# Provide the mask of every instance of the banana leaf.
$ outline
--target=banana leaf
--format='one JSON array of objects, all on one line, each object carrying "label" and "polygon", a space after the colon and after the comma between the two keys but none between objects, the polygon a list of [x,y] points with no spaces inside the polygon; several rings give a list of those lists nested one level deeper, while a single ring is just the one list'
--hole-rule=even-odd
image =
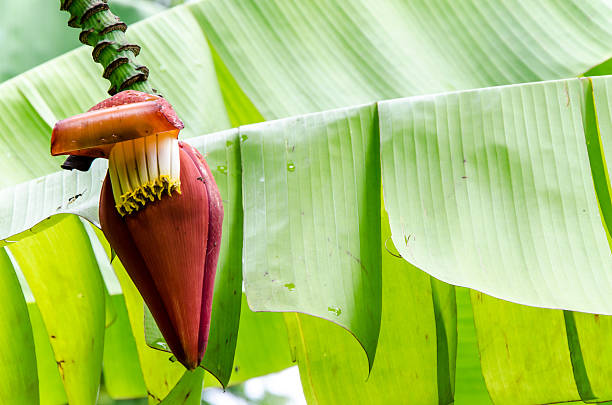
[{"label": "banana leaf", "polygon": [[[408,260],[441,279],[476,288],[515,302],[609,314],[605,300],[609,205],[606,156],[610,115],[606,99],[609,78],[536,84],[381,102],[389,98],[577,76],[585,72],[606,73],[606,68],[590,69],[610,58],[610,8],[602,1],[545,1],[527,8],[521,1],[464,4],[450,1],[385,2],[358,1],[297,3],[280,1],[248,2],[233,1],[200,1],[157,15],[128,31],[144,48],[142,57],[152,70],[151,80],[175,106],[187,125],[184,137],[192,137],[243,124],[354,105],[350,108],[240,129],[242,164],[263,172],[267,206],[244,206],[251,242],[244,246],[245,256],[250,250],[267,258],[267,265],[244,270],[253,281],[268,270],[287,276],[293,267],[276,256],[288,254],[278,246],[279,235],[291,235],[288,240],[319,243],[330,234],[343,235],[344,223],[352,224],[351,242],[368,254],[379,275],[358,276],[356,263],[316,267],[319,289],[296,299],[290,294],[291,279],[283,289],[272,283],[247,284],[246,295],[260,309],[305,311],[337,321],[355,332],[366,348],[374,377],[384,338],[386,288],[376,284],[386,277],[384,256],[391,244]],[[95,205],[103,163],[84,177],[64,173],[18,185],[57,170],[59,159],[47,158],[50,128],[56,120],[83,111],[104,96],[105,85],[89,78],[100,74],[83,47],[0,85],[0,171],[11,174],[0,179],[0,199],[0,240],[27,240],[27,232],[42,233],[60,217],[45,218],[60,213],[76,213],[96,222]],[[518,394],[524,402],[609,399],[604,382],[608,364],[595,341],[605,341],[607,318],[559,311],[546,315],[557,322],[534,332],[509,321],[502,329],[519,335],[514,350],[530,359],[526,335],[549,336],[568,351],[563,364],[564,385],[548,388],[543,374],[531,373],[526,387],[503,385],[500,392],[494,366],[484,360],[484,347],[500,354],[487,332],[495,323],[493,307],[506,319],[528,319],[530,308],[486,300],[474,320],[485,381],[495,403]],[[433,403],[450,401],[455,389],[455,356],[462,357],[461,332],[455,353],[453,288],[429,280],[430,297],[413,310],[428,314],[424,323],[435,326],[436,343],[423,367],[430,366],[428,382],[423,388]],[[324,195],[314,202],[325,210],[317,212],[302,199],[283,215],[278,205],[298,192],[289,175],[311,182],[327,178],[333,196],[347,196],[335,174],[348,179],[355,173],[355,191],[365,186],[361,179],[381,178],[393,238],[381,245],[381,210],[371,197],[380,198],[380,184],[366,188],[370,194],[356,194],[354,199],[375,213],[367,225]],[[311,363],[298,353],[319,354],[317,323],[340,333],[334,348],[338,353],[357,343],[340,329],[298,314],[302,327],[302,351],[293,349],[301,369],[307,370]],[[481,178],[462,173],[463,160],[451,140],[481,138],[483,150],[474,150],[475,162],[486,156],[487,169],[467,159],[465,164]],[[303,208],[326,220],[322,234],[305,232],[303,222],[291,214]],[[282,155],[264,154],[263,144],[284,141],[298,152],[299,164]],[[361,132],[379,134],[381,156],[352,144]],[[320,402],[333,401],[334,393],[326,393],[326,380],[311,379],[305,386]],[[400,153],[410,151],[408,143],[389,149],[389,141],[420,140],[427,150],[402,161]],[[348,118],[365,108],[377,110],[369,124],[359,128]],[[338,297],[322,293],[341,277],[343,306],[327,302]],[[478,196],[484,214],[461,204],[461,191]],[[342,371],[353,376],[366,372],[365,357]],[[243,172],[242,189],[258,191],[254,174]],[[332,140],[328,150],[312,156],[308,145]],[[468,251],[475,246],[486,259],[487,273]],[[470,109],[453,110],[453,99],[469,100]],[[364,382],[339,377],[336,382],[355,388]],[[408,287],[395,300],[401,304],[413,293]],[[411,163],[427,167],[416,180]],[[539,222],[530,222],[534,200],[537,204]],[[303,266],[297,276],[305,278],[314,266]],[[333,370],[331,361],[323,356],[320,368]],[[500,129],[499,116],[516,127]],[[351,137],[335,137],[345,125]],[[290,128],[302,133],[293,145]],[[372,290],[371,301],[358,294]],[[324,260],[319,249],[311,259]],[[280,169],[265,171],[270,163]],[[500,136],[513,132],[524,137]],[[411,330],[406,339],[419,336]]]}]

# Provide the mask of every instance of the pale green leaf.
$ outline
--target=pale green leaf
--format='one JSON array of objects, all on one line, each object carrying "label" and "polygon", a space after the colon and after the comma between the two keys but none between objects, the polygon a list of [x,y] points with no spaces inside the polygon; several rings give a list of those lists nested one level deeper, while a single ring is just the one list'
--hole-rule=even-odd
[{"label": "pale green leaf", "polygon": [[63,171],[2,189],[0,201],[0,210],[3,214],[0,218],[0,246],[12,241],[16,241],[29,236],[34,232],[43,230],[55,224],[60,216],[56,218],[48,218],[53,215],[66,214],[74,214],[79,215],[93,223],[98,224],[98,202],[103,179],[107,169],[107,162],[99,158],[88,172],[70,171]]},{"label": "pale green leaf", "polygon": [[288,338],[283,315],[278,313],[252,312],[248,306],[246,298],[243,294],[239,330],[232,375],[228,385],[235,385],[252,378],[280,371],[291,366],[292,362],[289,350]]},{"label": "pale green leaf", "polygon": [[111,295],[109,304],[113,305],[116,315],[114,322],[106,328],[104,345],[103,364],[104,385],[109,395],[115,399],[121,399],[147,397],[147,392],[137,353],[136,344],[134,340],[123,295]]},{"label": "pale green leaf", "polygon": [[170,392],[164,400],[159,405],[201,405],[201,393],[205,371],[201,368],[197,368],[192,371],[186,371],[174,388]]},{"label": "pale green leaf", "polygon": [[301,2],[281,0],[261,2],[228,0],[224,1],[200,1],[189,4],[212,45],[240,87],[265,119],[271,119],[391,98],[512,83],[554,79],[576,76],[612,56],[609,44],[612,40],[612,6],[606,1],[548,0],[527,4],[519,0],[487,2],[459,2],[451,0],[383,1],[357,0]]},{"label": "pale green leaf", "polygon": [[612,313],[606,285],[610,285],[608,271],[612,258],[593,184],[586,139],[588,132],[583,125],[586,103],[583,86],[578,79],[524,85],[517,85],[380,102],[383,182],[385,201],[389,210],[393,239],[402,256],[421,269],[446,282],[473,288],[510,301],[536,306],[568,309],[608,314]]},{"label": "pale green leaf", "polygon": [[28,303],[28,310],[33,333],[36,353],[36,358],[38,373],[40,400],[40,405],[64,405],[68,401],[62,380],[57,365],[49,337],[39,310],[35,302]]},{"label": "pale green leaf", "polygon": [[[268,119],[402,96],[510,83],[575,76],[610,57],[609,43],[612,38],[612,29],[608,23],[612,10],[604,1],[585,2],[576,0],[560,3],[550,0],[526,8],[517,0],[495,6],[485,3],[458,5],[451,1],[440,1],[433,5],[423,1],[409,3],[396,1],[382,3],[362,0],[302,4],[282,1],[257,3],[234,1],[200,1],[161,13],[129,28],[128,37],[143,46],[140,60],[150,67],[152,84],[171,101],[187,125],[183,135],[189,137],[225,128],[231,123],[224,108],[224,100],[234,124],[257,121],[259,116]],[[101,68],[90,60],[90,48],[82,47],[0,85],[0,171],[11,175],[0,180],[0,188],[55,171],[62,158],[47,158],[50,129],[58,119],[82,112],[106,96],[104,80],[90,80],[101,75]],[[207,41],[214,46],[219,58],[213,64]]]},{"label": "pale green leaf", "polygon": [[[474,322],[472,306],[470,299],[470,290],[463,288],[456,288],[457,322],[457,332],[458,336],[457,343],[456,375],[454,400],[456,405],[492,405],[485,383],[482,373],[480,361],[480,355]],[[488,322],[492,322],[496,327],[501,328],[493,318]],[[483,341],[482,345],[486,348],[487,342]]]},{"label": "pale green leaf", "polygon": [[432,279],[400,258],[391,243],[388,222],[385,214],[382,219],[382,268],[383,284],[381,333],[374,366],[368,377],[366,363],[360,355],[361,348],[354,339],[337,326],[309,316],[298,314],[285,314],[291,345],[295,353],[305,394],[309,403],[316,404],[362,403],[377,404],[413,403],[428,404],[448,403],[452,401],[452,385],[454,381],[454,350],[457,336],[453,335],[454,323],[454,300],[448,300],[443,297],[454,296],[453,287],[437,285],[440,305],[434,305],[432,290]]},{"label": "pale green leaf", "polygon": [[[573,374],[562,312],[521,306],[493,298],[478,292],[472,292],[472,301],[481,357],[483,374],[492,399],[495,404],[513,404],[522,403],[539,404],[564,401],[580,400]],[[535,333],[524,333],[528,330],[535,330]]]},{"label": "pale green leaf", "polygon": [[273,122],[240,127],[243,174],[244,216],[244,285],[250,308],[256,311],[300,312],[328,319],[352,332],[365,349],[371,367],[374,359],[380,326],[381,306],[380,185],[378,139],[375,104]]},{"label": "pale green leaf", "polygon": [[39,404],[39,386],[34,338],[26,304],[21,288],[8,255],[4,249],[0,247],[0,288],[2,292],[0,300],[0,323],[3,327],[3,332],[0,336],[0,398],[6,403]]},{"label": "pale green leaf", "polygon": [[[54,351],[55,360],[64,384],[68,400],[72,403],[92,403],[96,400],[101,373],[105,318],[104,287],[94,254],[90,246],[86,231],[76,217],[71,216],[63,219],[45,231],[26,238],[10,246],[10,250],[23,273],[34,295]],[[38,252],[47,252],[43,256]]]}]

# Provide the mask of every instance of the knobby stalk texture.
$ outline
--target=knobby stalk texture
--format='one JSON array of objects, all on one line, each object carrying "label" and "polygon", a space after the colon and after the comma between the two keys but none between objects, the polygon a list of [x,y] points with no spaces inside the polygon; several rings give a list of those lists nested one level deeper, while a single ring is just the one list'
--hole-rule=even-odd
[{"label": "knobby stalk texture", "polygon": [[[140,46],[128,42],[125,35],[127,25],[110,11],[106,0],[60,0],[60,9],[70,13],[69,26],[82,29],[79,38],[82,43],[93,47],[92,56],[93,60],[104,67],[103,75],[111,84],[108,93],[113,95],[124,90],[131,89],[149,93],[155,92],[147,81],[149,72],[146,66],[138,64],[135,60],[140,51]],[[61,167],[68,170],[75,169],[85,171],[89,169],[93,158],[84,156],[76,156],[70,155]]]},{"label": "knobby stalk texture", "polygon": [[150,93],[152,89],[147,81],[149,72],[147,67],[136,63],[135,59],[141,48],[135,44],[128,43],[125,34],[127,25],[111,12],[106,0],[60,0],[60,9],[70,12],[69,26],[82,29],[79,39],[82,43],[93,47],[92,56],[93,60],[104,67],[103,77],[109,80],[111,84],[108,93],[112,95],[127,89],[132,89]]}]

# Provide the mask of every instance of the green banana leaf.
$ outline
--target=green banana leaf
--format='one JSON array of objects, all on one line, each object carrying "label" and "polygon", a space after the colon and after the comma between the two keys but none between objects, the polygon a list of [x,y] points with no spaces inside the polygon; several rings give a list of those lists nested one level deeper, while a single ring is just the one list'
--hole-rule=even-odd
[{"label": "green banana leaf", "polygon": [[[574,378],[566,334],[560,333],[564,328],[564,319],[562,311],[550,311],[538,308],[521,307],[475,292],[472,297],[476,327],[479,339],[490,343],[485,347],[481,347],[480,352],[484,377],[492,399],[495,404],[530,403],[548,403],[581,400]],[[522,331],[537,324],[538,330],[537,337],[524,333],[512,333],[512,331]],[[511,392],[505,388],[509,384],[513,384],[514,388]],[[494,315],[497,320],[496,325],[489,321]],[[482,322],[480,317],[485,317],[486,321]]]},{"label": "green banana leaf", "polygon": [[[20,285],[21,290],[27,304],[29,319],[29,323],[33,334],[35,350],[36,368],[38,372],[38,389],[41,405],[58,405],[67,403],[67,399],[64,387],[54,355],[48,333],[46,329],[39,309],[35,301],[31,290],[21,270],[8,250],[6,250]],[[24,326],[28,327],[28,322]],[[12,347],[17,347],[13,343]],[[36,386],[32,388],[36,390]]]},{"label": "green banana leaf", "polygon": [[[480,361],[480,356],[470,295],[470,290],[465,288],[455,288],[456,292],[457,322],[457,337],[458,343],[456,363],[455,400],[455,404],[467,404],[488,405],[492,404],[482,372]],[[484,325],[492,318],[482,320]]]},{"label": "green banana leaf", "polygon": [[66,404],[68,400],[62,379],[59,372],[58,366],[55,360],[53,349],[39,309],[35,302],[28,302],[28,310],[34,338],[39,383],[38,388],[40,395],[40,405],[61,405]]},{"label": "green banana leaf", "polygon": [[186,371],[179,381],[168,394],[164,400],[160,402],[160,405],[173,405],[177,404],[192,405],[201,405],[201,389],[194,389],[194,387],[202,387],[205,372],[200,367],[192,371]]},{"label": "green banana leaf", "polygon": [[82,220],[90,243],[97,261],[98,267],[103,279],[106,292],[105,299],[106,311],[103,360],[103,377],[105,392],[111,399],[126,399],[147,397],[147,392],[142,371],[140,367],[136,345],[132,332],[120,283],[108,259],[107,248],[101,241],[103,236],[100,230]]},{"label": "green banana leaf", "polygon": [[[302,3],[278,1],[252,3],[236,1],[201,1],[164,13],[130,29],[129,34],[143,45],[143,60],[151,67],[153,82],[175,106],[188,126],[185,136],[200,135],[234,125],[404,96],[580,75],[610,57],[610,8],[603,2],[547,1],[528,7],[518,1],[467,4],[448,1],[390,2],[351,1]],[[89,50],[80,49],[0,85],[0,169],[4,174],[0,186],[14,185],[55,171],[60,159],[47,158],[50,128],[56,120],[84,110],[104,96],[104,84],[87,78],[99,75],[99,69],[88,60]],[[505,392],[496,392],[490,378],[493,366],[483,360],[482,373],[495,401],[512,396],[513,390],[526,402],[535,402],[551,392],[564,400],[589,399],[589,391],[599,397],[607,396],[594,375],[605,375],[606,362],[596,357],[596,342],[607,329],[597,328],[593,316],[587,323],[576,313],[555,324],[558,332],[536,331],[533,336],[565,336],[570,353],[564,365],[567,384],[574,378],[575,391],[552,387],[541,390],[546,381],[540,374],[532,374],[528,389],[504,386]],[[90,200],[89,212],[95,212],[95,176],[90,172],[90,191],[76,198],[83,190],[68,188],[79,184],[72,175],[61,174],[56,180],[45,179],[53,193],[27,196],[41,183],[1,190],[0,239],[9,238],[60,211],[80,214],[95,220],[95,215],[82,214],[76,204]],[[600,148],[596,142],[575,143],[582,149],[573,162],[580,164],[582,185],[591,170],[596,187],[584,187],[590,220],[581,225],[580,244],[595,234],[593,245],[585,245],[598,253],[589,259],[604,263],[609,249],[601,235],[607,235],[607,185],[605,159],[607,138],[602,136]],[[436,333],[436,354],[427,362],[434,385],[425,388],[434,402],[447,400],[453,391],[454,373],[453,323],[452,290],[430,281],[430,301],[435,307],[426,321],[449,334]],[[588,142],[606,133],[605,78],[572,94],[571,102],[585,110],[585,121],[575,116],[571,122],[584,124]],[[396,247],[406,258],[405,243],[423,243],[423,239],[396,227],[405,218],[396,216],[388,198],[383,169],[383,185]],[[565,299],[573,304],[568,308],[585,310],[606,305],[601,296],[572,291]],[[517,288],[516,284],[493,280],[497,289],[514,288],[524,300],[563,300],[562,295]],[[270,199],[283,190],[283,179],[288,173],[286,166],[263,181],[282,185],[276,190],[266,190]],[[311,379],[309,387],[321,402],[334,398],[325,392],[326,381]],[[587,247],[560,247],[553,251],[579,261]],[[373,359],[374,333],[361,326],[361,339],[369,344],[370,363]],[[318,337],[304,328],[301,341],[305,347],[316,347]],[[528,317],[530,309],[510,304],[502,312]],[[349,340],[334,347],[337,351],[357,343],[337,327],[325,324]],[[561,281],[551,276],[537,286],[555,291]],[[349,327],[364,325],[361,314],[342,312],[351,319]],[[365,372],[364,365],[344,366],[343,373],[358,375]],[[478,341],[481,355],[493,338],[479,332]],[[43,208],[47,197],[59,195],[55,211]],[[563,99],[556,104],[548,97],[541,109],[563,109]],[[380,288],[373,305],[385,308],[385,291]],[[476,331],[481,324],[492,326],[493,316],[476,317]],[[264,126],[245,128],[266,140]],[[383,251],[378,239],[368,233],[358,237],[376,241],[378,254]],[[278,290],[247,290],[247,295],[272,294]],[[383,349],[385,315],[383,311],[379,355]],[[338,268],[320,268],[318,272],[340,275]],[[528,357],[529,350],[518,343],[519,356]],[[52,225],[53,219],[32,229],[37,232]],[[600,204],[603,223],[594,219],[599,214],[592,204]],[[385,133],[382,106],[399,102],[381,103],[381,133]],[[364,382],[341,379],[349,388]],[[520,336],[512,322],[503,328]],[[306,370],[307,360],[297,355],[299,366]],[[451,252],[438,245],[443,257],[451,257]],[[526,267],[514,268],[527,280]],[[606,286],[604,276],[592,292]],[[286,124],[271,124],[270,133]],[[262,227],[259,234],[279,231]],[[449,265],[424,270],[440,272]],[[383,142],[381,163],[387,164]],[[518,105],[512,114],[526,114]],[[384,258],[378,265],[384,279]],[[285,267],[271,266],[274,271],[286,271]],[[278,164],[284,156],[270,156]],[[323,358],[321,369],[332,364]],[[183,56],[188,54],[193,61],[185,63]],[[250,137],[245,146],[255,149]],[[427,104],[413,98],[408,103]],[[413,293],[407,289],[399,300]],[[498,269],[510,263],[494,263]],[[475,114],[487,112],[484,105]],[[485,282],[470,277],[470,283]],[[304,120],[314,122],[319,118],[309,117]],[[494,126],[484,132],[496,133]],[[596,272],[590,282],[597,284]],[[315,240],[322,235],[307,235]],[[458,232],[456,240],[466,236]],[[595,106],[598,120],[594,125]],[[568,284],[582,287],[581,282]]]},{"label": "green banana leaf", "polygon": [[[438,323],[438,319],[455,315],[454,301],[438,299],[439,306],[433,302],[442,294],[433,295],[433,289],[444,289],[453,296],[453,286],[433,286],[434,280],[399,257],[390,240],[390,232],[387,218],[385,213],[381,219],[382,237],[379,242],[383,249],[382,260],[382,318],[379,344],[373,369],[369,375],[359,346],[350,336],[334,325],[310,316],[299,314],[285,314],[290,343],[299,366],[302,384],[308,403],[322,404],[355,403],[383,404],[392,403],[450,403],[453,399],[455,349],[457,342],[451,328],[445,329],[444,322]],[[407,386],[411,389],[399,388]]]},{"label": "green banana leaf", "polygon": [[117,315],[113,323],[106,328],[103,358],[103,368],[104,384],[109,396],[115,399],[141,398],[147,396],[147,390],[139,361],[136,343],[133,336],[125,301],[123,295],[110,295],[111,304],[114,308]]},{"label": "green banana leaf", "polygon": [[[139,60],[150,68],[152,85],[168,98],[186,124],[183,136],[199,135],[229,126],[224,102],[251,100],[254,106],[245,105],[253,117],[253,107],[268,119],[409,95],[574,76],[584,72],[612,56],[607,44],[612,36],[612,30],[607,22],[610,10],[604,1],[584,2],[573,0],[561,4],[548,0],[526,10],[518,0],[493,6],[488,3],[457,6],[451,1],[440,0],[433,6],[424,1],[406,3],[398,1],[375,4],[369,1],[315,2],[309,6],[283,1],[268,1],[261,4],[241,1],[200,1],[159,14],[131,27],[127,35],[145,49]],[[13,184],[54,171],[60,159],[39,159],[47,156],[49,129],[57,120],[83,111],[104,97],[105,84],[89,78],[99,76],[99,68],[89,60],[89,49],[82,47],[0,85],[0,108],[3,137],[0,152],[0,169],[12,175],[1,179],[0,187]],[[210,41],[218,58],[216,64],[211,60]],[[474,27],[478,27],[483,37],[475,36]],[[219,76],[213,68],[225,66]],[[23,156],[37,157],[24,163]],[[189,63],[185,65],[183,55],[189,55]],[[62,80],[67,74],[74,80]],[[533,41],[536,32],[539,41]]]},{"label": "green banana leaf", "polygon": [[34,336],[30,322],[26,302],[9,256],[4,249],[0,249],[0,289],[3,293],[3,304],[0,308],[0,323],[12,333],[3,333],[0,337],[2,346],[15,348],[11,350],[0,350],[0,398],[11,403],[39,404],[39,400],[37,364],[36,358]]},{"label": "green banana leaf", "polygon": [[573,0],[564,1],[546,0],[529,5],[519,0],[482,2],[459,2],[451,0],[379,1],[365,0],[323,1],[273,0],[257,2],[227,1],[199,1],[188,5],[212,45],[239,86],[266,120],[394,98],[506,84],[547,80],[577,76],[611,57],[612,26],[608,23],[612,12],[606,0],[589,1]]},{"label": "green banana leaf", "polygon": [[240,133],[243,168],[244,220],[244,284],[249,306],[255,311],[300,312],[317,316],[341,325],[355,335],[367,354],[369,367],[373,364],[379,334],[381,313],[380,191],[379,150],[375,104],[285,120],[241,127]]},{"label": "green banana leaf", "polygon": [[[525,85],[519,85],[380,102],[383,186],[394,242],[402,256],[423,270],[448,283],[465,286],[517,303],[550,308],[558,308],[604,314],[612,314],[606,286],[610,284],[606,269],[612,264],[612,258],[605,225],[610,209],[609,195],[601,195],[596,182],[606,174],[596,171],[596,164],[601,165],[601,155],[590,154],[588,143],[599,145],[598,133],[589,127],[587,120],[594,111],[587,108],[592,96],[584,92],[590,85],[589,80],[572,79]],[[609,111],[597,111],[604,120]],[[611,79],[606,77],[597,82],[603,85]]]},{"label": "green banana leaf", "polygon": [[[32,291],[46,328],[69,403],[94,403],[97,397],[101,373],[104,342],[105,312],[105,292],[102,278],[92,249],[83,224],[75,217],[65,217],[42,233],[34,234],[10,245],[10,250],[23,273]],[[39,252],[49,253],[41,256]]]},{"label": "green banana leaf", "polygon": [[238,335],[232,375],[228,385],[235,385],[252,378],[280,371],[293,365],[289,348],[287,332],[282,313],[254,312],[249,309],[246,298],[243,293],[242,297],[240,323]]}]

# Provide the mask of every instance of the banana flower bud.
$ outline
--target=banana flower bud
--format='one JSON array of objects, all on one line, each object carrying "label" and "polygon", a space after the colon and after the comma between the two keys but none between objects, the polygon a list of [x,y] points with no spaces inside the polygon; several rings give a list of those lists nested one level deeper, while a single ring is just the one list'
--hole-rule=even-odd
[{"label": "banana flower bud", "polygon": [[116,252],[149,308],[172,352],[186,368],[193,369],[200,364],[206,348],[210,325],[213,289],[221,238],[223,209],[220,193],[204,157],[193,147],[176,139],[183,125],[166,99],[145,93],[128,90],[102,101],[87,112],[59,121],[52,130],[51,155],[76,155],[109,158],[109,169],[101,190],[99,212],[102,229],[111,246]]}]

